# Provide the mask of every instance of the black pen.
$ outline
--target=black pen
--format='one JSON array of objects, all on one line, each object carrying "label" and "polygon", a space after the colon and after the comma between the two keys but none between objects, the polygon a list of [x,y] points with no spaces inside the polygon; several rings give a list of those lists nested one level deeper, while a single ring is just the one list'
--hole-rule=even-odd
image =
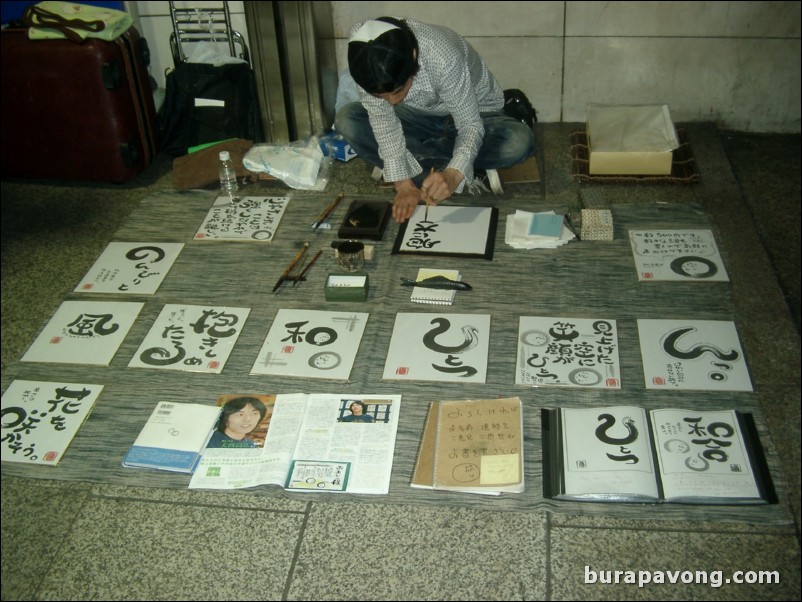
[{"label": "black pen", "polygon": [[301,249],[290,263],[286,269],[273,288],[272,292],[276,292],[284,282],[289,276],[295,266],[301,259],[304,256],[310,245],[310,242],[305,242]]}]

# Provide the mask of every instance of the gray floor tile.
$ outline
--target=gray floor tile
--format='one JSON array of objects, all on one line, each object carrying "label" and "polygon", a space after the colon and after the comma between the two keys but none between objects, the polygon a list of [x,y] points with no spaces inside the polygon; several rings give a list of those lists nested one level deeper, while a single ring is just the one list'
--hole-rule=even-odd
[{"label": "gray floor tile", "polygon": [[[2,506],[0,510],[2,530],[2,600],[33,600],[43,574],[53,563],[64,538],[68,535],[72,522],[81,509],[91,489],[90,485],[52,481],[38,481],[2,476]],[[21,508],[25,508],[24,513],[20,513]]]},{"label": "gray floor tile", "polygon": [[323,505],[314,503],[288,593],[288,600],[526,600],[543,599],[545,592],[546,547],[543,515],[441,508],[361,504]]},{"label": "gray floor tile", "polygon": [[100,498],[93,498],[86,504],[50,565],[39,588],[37,598],[56,600],[147,600],[170,599],[201,600],[258,600],[281,599],[304,519],[301,513],[277,513],[253,510]]},{"label": "gray floor tile", "polygon": [[[724,532],[664,531],[647,531],[622,528],[612,529],[585,529],[553,527],[550,531],[550,549],[551,569],[549,599],[558,600],[788,600],[800,599],[799,549],[794,535],[750,535]],[[736,580],[762,580],[763,583],[735,583]],[[671,572],[677,573],[678,583],[671,583]],[[638,579],[653,581],[641,586]],[[704,573],[697,577],[697,571]]]},{"label": "gray floor tile", "polygon": [[[720,533],[724,532],[751,535],[769,534],[784,535],[794,534],[794,527],[790,520],[781,524],[768,524],[758,522],[761,506],[755,506],[753,516],[757,518],[755,523],[746,523],[741,521],[711,520],[707,518],[695,520],[667,518],[660,516],[660,512],[666,505],[653,506],[653,518],[646,519],[633,517],[612,516],[598,512],[599,504],[578,502],[561,505],[559,509],[549,514],[549,523],[551,527],[598,528],[611,529],[615,528],[650,531],[690,531],[698,533]],[[621,504],[604,504],[604,508],[619,506]],[[723,512],[724,507],[718,506],[717,508]]]},{"label": "gray floor tile", "polygon": [[176,490],[159,488],[133,487],[114,485],[95,485],[92,491],[93,495],[112,498],[121,498],[136,500],[199,505],[222,506],[229,508],[266,510],[274,511],[306,512],[310,499],[289,499],[278,495],[272,496],[261,494],[256,495],[244,490],[223,491],[193,490]]}]

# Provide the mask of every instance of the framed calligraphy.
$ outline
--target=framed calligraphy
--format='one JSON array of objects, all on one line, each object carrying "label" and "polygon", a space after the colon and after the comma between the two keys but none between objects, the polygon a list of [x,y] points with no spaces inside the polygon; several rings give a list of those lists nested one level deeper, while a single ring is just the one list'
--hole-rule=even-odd
[{"label": "framed calligraphy", "polygon": [[498,220],[498,209],[494,207],[442,206],[430,206],[427,213],[425,205],[417,207],[411,218],[399,227],[392,253],[439,256],[454,256],[492,260]]}]

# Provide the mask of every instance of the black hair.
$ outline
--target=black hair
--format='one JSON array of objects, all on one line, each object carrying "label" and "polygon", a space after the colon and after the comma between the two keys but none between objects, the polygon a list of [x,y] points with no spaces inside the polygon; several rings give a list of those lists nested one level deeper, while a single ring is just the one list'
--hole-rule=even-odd
[{"label": "black hair", "polygon": [[362,413],[363,415],[367,414],[367,407],[365,403],[359,400],[351,400],[348,405],[348,409],[352,412],[353,415],[353,410],[351,409],[354,404],[359,405],[362,409]]},{"label": "black hair", "polygon": [[405,21],[389,17],[382,17],[375,19],[394,25],[399,28],[386,31],[369,42],[353,41],[348,44],[348,62],[351,75],[356,83],[372,95],[391,93],[401,88],[418,70],[418,44],[415,36]]},{"label": "black hair", "polygon": [[254,397],[249,397],[245,396],[230,399],[223,405],[222,413],[217,426],[217,430],[224,433],[228,423],[229,416],[242,410],[249,404],[260,413],[260,422],[266,417],[267,409],[262,401]]}]

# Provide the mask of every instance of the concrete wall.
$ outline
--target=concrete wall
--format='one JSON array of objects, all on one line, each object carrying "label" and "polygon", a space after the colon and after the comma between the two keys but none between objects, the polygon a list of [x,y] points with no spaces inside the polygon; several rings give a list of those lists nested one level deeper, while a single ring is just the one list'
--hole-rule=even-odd
[{"label": "concrete wall", "polygon": [[[534,105],[542,122],[583,122],[588,102],[619,104],[668,104],[675,122],[709,121],[726,130],[771,133],[800,133],[800,58],[801,2],[776,2],[487,2],[466,4],[462,2],[363,2],[335,1],[331,3],[339,72],[346,67],[345,53],[347,32],[354,21],[384,15],[405,16],[450,27],[462,35],[483,55],[502,86],[522,88]],[[138,14],[140,26],[153,51],[153,75],[163,85],[163,69],[172,66],[168,43],[171,26],[167,1],[128,2],[131,11]],[[242,2],[229,2],[235,28],[247,36]],[[207,2],[178,2],[178,6],[203,6]]]}]

